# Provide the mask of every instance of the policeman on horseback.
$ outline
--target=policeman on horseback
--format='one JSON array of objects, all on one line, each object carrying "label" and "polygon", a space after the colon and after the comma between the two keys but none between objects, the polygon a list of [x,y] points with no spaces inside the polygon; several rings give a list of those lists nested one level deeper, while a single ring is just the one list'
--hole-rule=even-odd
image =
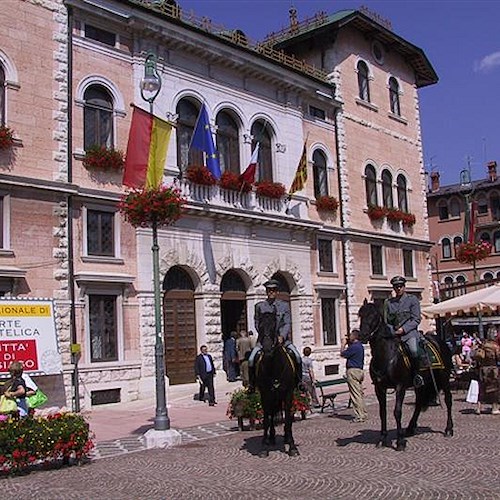
[{"label": "policeman on horseback", "polygon": [[419,373],[419,350],[420,334],[417,328],[421,320],[421,315],[420,304],[416,296],[406,293],[406,279],[401,276],[394,276],[390,282],[395,292],[395,296],[385,301],[384,306],[384,318],[386,322],[392,329],[394,335],[399,336],[404,343],[410,356],[413,378],[413,385],[417,388],[422,386],[424,382],[423,378]]},{"label": "policeman on horseback", "polygon": [[297,383],[301,380],[301,358],[299,353],[289,338],[291,330],[291,317],[289,304],[282,300],[276,298],[279,287],[279,281],[272,279],[265,282],[264,286],[266,290],[267,298],[266,300],[259,302],[255,305],[254,321],[258,336],[257,342],[249,358],[249,376],[250,382],[249,387],[249,391],[255,390],[255,360],[257,356],[262,350],[260,324],[260,319],[263,314],[271,312],[275,314],[276,318],[277,331],[279,336],[279,340],[296,363]]}]

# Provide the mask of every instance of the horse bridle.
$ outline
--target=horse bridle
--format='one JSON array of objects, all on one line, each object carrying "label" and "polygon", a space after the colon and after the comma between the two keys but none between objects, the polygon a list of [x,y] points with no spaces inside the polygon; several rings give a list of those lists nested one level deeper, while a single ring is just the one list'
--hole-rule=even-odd
[{"label": "horse bridle", "polygon": [[372,340],[374,336],[374,335],[380,327],[383,321],[381,316],[378,317],[378,322],[374,329],[370,332],[367,338],[368,341]]}]

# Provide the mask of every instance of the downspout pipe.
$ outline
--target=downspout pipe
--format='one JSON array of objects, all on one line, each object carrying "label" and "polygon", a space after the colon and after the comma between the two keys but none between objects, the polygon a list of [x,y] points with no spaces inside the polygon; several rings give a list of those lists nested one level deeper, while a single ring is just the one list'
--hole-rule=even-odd
[{"label": "downspout pipe", "polygon": [[[71,359],[73,366],[72,380],[73,396],[73,411],[80,412],[79,380],[78,363],[80,356],[80,351],[78,348],[76,323],[74,273],[74,244],[73,221],[73,195],[67,194],[67,225],[68,247],[68,285],[70,304],[70,323]],[[73,24],[73,10],[71,6],[67,5],[67,81],[68,89],[67,94],[68,98],[67,107],[67,178],[68,184],[72,184],[73,180],[73,165],[72,161],[73,141],[73,42],[72,36]]]}]

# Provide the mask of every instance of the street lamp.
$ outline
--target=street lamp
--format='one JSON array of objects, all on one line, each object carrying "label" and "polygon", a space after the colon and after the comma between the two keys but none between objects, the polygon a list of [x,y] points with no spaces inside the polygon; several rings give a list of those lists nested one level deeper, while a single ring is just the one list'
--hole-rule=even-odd
[{"label": "street lamp", "polygon": [[[471,199],[474,190],[469,169],[465,169],[460,172],[460,190],[465,200],[465,209],[464,232],[464,243],[470,242],[474,242],[473,226],[471,223],[473,215],[471,211]],[[482,314],[480,310],[478,310],[478,330],[479,336],[482,340],[484,337],[484,332],[482,318]],[[474,283],[478,281],[476,262],[475,258],[473,261],[473,269]]]},{"label": "street lamp", "polygon": [[[155,364],[156,386],[156,412],[154,422],[154,429],[157,431],[162,431],[170,429],[170,420],[168,415],[166,400],[164,349],[162,334],[161,301],[160,278],[159,262],[158,227],[157,221],[153,219],[152,226],[152,247],[153,269],[154,295],[155,317]],[[149,102],[150,112],[152,115],[154,102],[161,89],[162,83],[160,75],[157,70],[157,57],[150,52],[145,59],[144,75],[140,83],[141,96],[145,101]]]}]

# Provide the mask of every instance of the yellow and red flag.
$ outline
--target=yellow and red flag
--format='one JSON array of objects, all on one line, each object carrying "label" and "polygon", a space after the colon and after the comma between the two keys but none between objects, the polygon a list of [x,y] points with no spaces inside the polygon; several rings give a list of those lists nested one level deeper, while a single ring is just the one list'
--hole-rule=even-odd
[{"label": "yellow and red flag", "polygon": [[123,184],[134,189],[159,187],[162,182],[165,162],[172,128],[171,124],[139,108],[134,107],[125,160]]},{"label": "yellow and red flag", "polygon": [[293,181],[289,190],[289,195],[294,193],[303,189],[306,183],[308,174],[307,171],[307,163],[306,144],[304,143],[303,151],[294,177]]}]

